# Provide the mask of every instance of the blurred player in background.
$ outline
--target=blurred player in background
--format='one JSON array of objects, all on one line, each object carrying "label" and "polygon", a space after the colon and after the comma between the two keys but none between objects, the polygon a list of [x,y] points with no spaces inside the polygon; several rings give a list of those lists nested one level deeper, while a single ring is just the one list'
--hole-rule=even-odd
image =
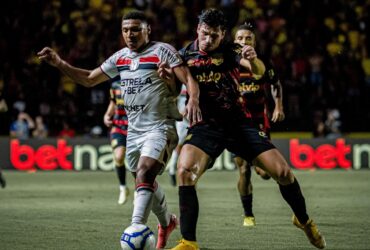
[{"label": "blurred player in background", "polygon": [[176,121],[176,128],[179,139],[176,147],[172,154],[172,157],[169,163],[169,172],[170,180],[172,185],[175,186],[177,185],[176,177],[177,163],[178,157],[180,153],[183,143],[184,143],[187,132],[189,126],[189,122],[184,114],[185,114],[186,102],[186,94],[187,96],[186,86],[182,84],[180,94],[177,99],[177,106],[179,111],[183,117],[181,121]]},{"label": "blurred player in background", "polygon": [[[268,103],[267,96],[271,95],[267,92],[271,90],[275,105],[271,120],[273,122],[281,121],[286,117],[283,110],[282,93],[282,87],[270,60],[264,60],[266,70],[262,77],[258,76],[256,77],[252,74],[241,69],[240,75],[239,90],[242,95],[246,100],[246,106],[252,117],[253,122],[257,129],[266,134],[270,140],[270,123],[268,115]],[[235,155],[234,161],[239,170],[238,190],[240,194],[241,201],[244,209],[244,213],[243,226],[255,226],[256,224],[252,208],[253,194],[253,189],[251,181],[251,167],[253,167],[252,162],[248,162],[240,157]],[[234,38],[234,42],[243,46],[248,45],[255,48],[256,44],[256,39],[252,24],[244,24],[237,27]],[[261,168],[257,166],[254,166],[255,171],[264,179],[270,179],[270,176]]]},{"label": "blurred player in background", "polygon": [[173,250],[198,250],[199,246],[196,240],[196,230],[199,211],[199,203],[195,187],[199,179],[209,167],[212,167],[214,160],[226,149],[235,154],[263,168],[272,177],[277,181],[282,195],[294,212],[293,223],[305,232],[311,243],[318,248],[325,248],[325,241],[312,220],[307,214],[305,200],[301,192],[299,184],[285,159],[270,141],[266,135],[255,128],[247,117],[243,98],[238,90],[239,69],[240,65],[250,70],[253,74],[262,76],[266,70],[259,60],[253,47],[247,45],[241,48],[238,44],[227,44],[223,42],[226,30],[226,21],[223,13],[215,9],[209,9],[202,12],[199,18],[197,29],[197,39],[179,52],[188,66],[192,75],[199,81],[200,97],[199,105],[202,112],[202,122],[191,126],[179,157],[178,166],[180,220],[181,233],[183,238]]},{"label": "blurred player in background", "polygon": [[126,173],[125,160],[126,146],[127,132],[128,120],[126,112],[124,108],[124,102],[122,98],[121,88],[120,83],[119,77],[117,80],[113,80],[111,84],[110,93],[110,102],[106,111],[103,119],[105,125],[109,128],[111,128],[110,133],[111,147],[112,145],[115,167],[119,182],[119,188],[120,192],[118,200],[118,204],[123,204],[127,201],[127,197],[130,192],[126,186]]},{"label": "blurred player in background", "polygon": [[171,116],[172,110],[177,109],[172,99],[176,89],[175,82],[162,79],[163,73],[169,66],[181,83],[186,84],[189,96],[186,110],[190,123],[201,121],[201,113],[199,107],[199,90],[197,82],[193,79],[187,67],[183,65],[181,58],[175,49],[168,44],[159,42],[151,42],[149,38],[151,28],[144,13],[139,11],[133,11],[126,14],[122,20],[122,35],[127,47],[118,51],[106,60],[101,66],[91,70],[87,70],[75,67],[62,60],[55,51],[47,47],[41,50],[38,54],[39,58],[58,68],[64,73],[80,84],[89,87],[119,76],[121,80],[122,93],[125,107],[129,121],[126,151],[126,157],[128,164],[128,169],[135,174],[136,190],[137,194],[135,198],[134,207],[131,224],[146,224],[151,210],[159,220],[157,248],[164,248],[170,233],[175,229],[177,222],[176,216],[168,212],[167,205],[164,192],[156,181],[156,176],[162,172],[174,148],[177,144],[177,137],[174,120]]}]

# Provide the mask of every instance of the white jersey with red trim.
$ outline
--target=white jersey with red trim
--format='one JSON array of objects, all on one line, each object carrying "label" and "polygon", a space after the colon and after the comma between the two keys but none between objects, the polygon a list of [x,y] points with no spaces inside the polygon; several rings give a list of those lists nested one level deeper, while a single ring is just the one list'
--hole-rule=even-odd
[{"label": "white jersey with red trim", "polygon": [[182,64],[182,59],[174,48],[168,44],[159,42],[150,42],[141,52],[134,52],[127,48],[122,49],[111,56],[100,67],[111,79],[120,74],[121,80],[122,95],[123,97],[125,110],[126,110],[129,122],[129,133],[131,130],[138,131],[147,131],[159,128],[169,124],[173,124],[173,121],[169,120],[170,116],[170,106],[176,104],[170,101],[172,97],[167,84],[158,75],[157,70],[160,63],[164,62],[172,68]]}]

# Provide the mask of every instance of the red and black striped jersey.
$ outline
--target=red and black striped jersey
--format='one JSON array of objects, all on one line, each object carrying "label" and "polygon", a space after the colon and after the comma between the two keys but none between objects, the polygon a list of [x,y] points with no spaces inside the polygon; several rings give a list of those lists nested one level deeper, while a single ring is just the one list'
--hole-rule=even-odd
[{"label": "red and black striped jersey", "polygon": [[275,85],[278,84],[278,78],[271,62],[265,60],[266,62],[265,64],[266,70],[264,74],[260,79],[256,79],[250,72],[246,72],[241,69],[240,75],[240,79],[239,90],[242,95],[245,99],[246,107],[251,114],[253,120],[255,124],[263,124],[266,129],[270,128],[270,124],[268,116],[268,101],[267,97],[270,96],[269,92],[271,89],[271,85]]},{"label": "red and black striped jersey", "polygon": [[203,122],[217,125],[221,125],[235,121],[241,121],[245,119],[246,115],[246,111],[244,105],[244,101],[238,90],[239,68],[239,64],[241,57],[241,46],[234,44],[223,44],[215,50],[208,53],[199,50],[198,45],[198,41],[196,40],[179,51],[182,58],[189,68],[192,75],[198,82],[200,90],[199,105],[202,112]]},{"label": "red and black striped jersey", "polygon": [[128,120],[126,112],[124,108],[124,101],[122,97],[120,82],[120,80],[116,81],[111,82],[110,94],[110,98],[116,105],[115,104],[115,109],[113,117],[113,123],[111,131],[111,134],[116,133],[120,134],[127,135],[128,124]]}]

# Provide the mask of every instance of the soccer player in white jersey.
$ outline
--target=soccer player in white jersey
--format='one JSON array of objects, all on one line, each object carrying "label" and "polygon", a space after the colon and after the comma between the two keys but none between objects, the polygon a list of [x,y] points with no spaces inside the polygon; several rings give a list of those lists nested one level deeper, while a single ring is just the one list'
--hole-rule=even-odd
[{"label": "soccer player in white jersey", "polygon": [[118,51],[106,60],[101,66],[91,70],[77,68],[64,61],[53,49],[46,47],[38,53],[39,58],[56,67],[75,81],[87,87],[91,87],[120,75],[122,91],[129,123],[128,130],[126,158],[129,170],[134,173],[137,193],[135,200],[131,224],[146,224],[151,209],[159,220],[157,248],[164,248],[169,235],[177,225],[177,218],[168,212],[164,193],[155,180],[156,176],[162,172],[165,165],[177,143],[177,136],[172,115],[170,101],[173,96],[172,92],[176,89],[175,82],[165,80],[161,77],[166,78],[166,70],[170,67],[178,79],[187,86],[189,98],[186,108],[186,114],[191,124],[199,122],[202,118],[199,106],[199,87],[197,83],[192,77],[187,67],[183,65],[182,59],[173,47],[167,44],[159,42],[150,42],[149,37],[151,29],[145,14],[139,11],[132,11],[124,16],[122,20],[122,35],[127,47]]}]

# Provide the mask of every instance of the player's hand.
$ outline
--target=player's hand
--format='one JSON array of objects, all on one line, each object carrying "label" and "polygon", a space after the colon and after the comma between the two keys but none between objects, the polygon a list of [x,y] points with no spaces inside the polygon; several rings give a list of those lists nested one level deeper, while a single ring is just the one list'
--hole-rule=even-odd
[{"label": "player's hand", "polygon": [[46,47],[41,50],[41,51],[37,53],[39,59],[42,60],[55,67],[57,67],[61,64],[62,60],[58,54],[52,49],[48,47]]},{"label": "player's hand", "polygon": [[158,65],[158,69],[157,71],[160,77],[167,82],[174,82],[175,80],[175,76],[173,71],[171,67],[170,67],[165,63],[163,62]]},{"label": "player's hand", "polygon": [[242,49],[242,54],[241,54],[243,58],[248,60],[251,61],[257,58],[257,54],[254,48],[254,47],[247,45],[245,45]]},{"label": "player's hand", "polygon": [[112,116],[105,114],[103,120],[105,125],[109,128],[111,127],[113,123],[112,118]]},{"label": "player's hand", "polygon": [[199,100],[196,98],[189,98],[188,102],[185,108],[185,113],[184,115],[189,122],[191,126],[202,121],[202,116],[201,111],[199,105]]},{"label": "player's hand", "polygon": [[275,123],[275,122],[279,122],[284,120],[285,119],[285,115],[283,109],[277,108],[275,107],[271,120],[271,121]]}]

